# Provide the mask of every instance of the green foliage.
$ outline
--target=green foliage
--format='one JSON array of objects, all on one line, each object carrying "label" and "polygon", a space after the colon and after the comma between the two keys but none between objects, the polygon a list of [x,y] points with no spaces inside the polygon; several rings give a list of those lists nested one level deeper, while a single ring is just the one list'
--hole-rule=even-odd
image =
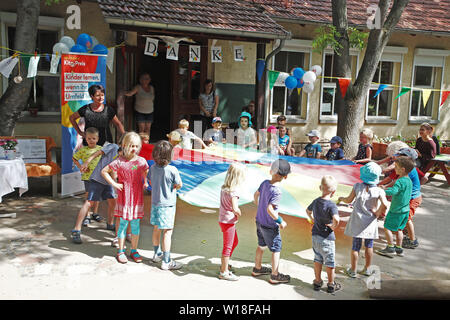
[{"label": "green foliage", "polygon": [[59,4],[65,0],[45,0],[45,5],[50,6],[53,4]]},{"label": "green foliage", "polygon": [[[337,40],[343,36],[336,30],[335,26],[331,25],[324,25],[326,26],[321,26],[315,30],[317,35],[312,43],[313,51],[320,53],[329,46],[333,49],[336,54],[340,55],[339,50],[342,49],[342,45]],[[347,30],[349,41],[350,47],[357,48],[361,50],[365,47],[366,40],[368,37],[368,33],[360,31],[353,27],[349,27]]]}]

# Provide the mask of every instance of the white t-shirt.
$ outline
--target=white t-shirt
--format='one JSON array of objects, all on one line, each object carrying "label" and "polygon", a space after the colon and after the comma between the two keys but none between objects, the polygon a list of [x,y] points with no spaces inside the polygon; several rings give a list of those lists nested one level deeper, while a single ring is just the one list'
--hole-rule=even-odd
[{"label": "white t-shirt", "polygon": [[256,134],[254,129],[253,129],[249,127],[245,130],[241,129],[243,128],[238,128],[236,131],[237,140],[237,144],[241,146],[245,145],[249,146],[249,145],[253,140],[252,146],[251,144],[250,147],[256,148],[257,144]]},{"label": "white t-shirt", "polygon": [[179,132],[182,139],[179,145],[180,145],[181,148],[186,149],[192,149],[192,140],[194,140],[198,138],[194,133],[190,131],[186,131],[186,132],[187,133],[183,134],[180,129],[175,130]]}]

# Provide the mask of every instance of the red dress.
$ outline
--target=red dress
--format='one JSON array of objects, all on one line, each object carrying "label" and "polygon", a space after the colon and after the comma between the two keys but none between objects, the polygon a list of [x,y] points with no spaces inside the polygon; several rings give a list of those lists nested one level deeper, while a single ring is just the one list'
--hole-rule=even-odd
[{"label": "red dress", "polygon": [[131,161],[126,159],[125,157],[120,157],[109,164],[110,168],[117,173],[118,183],[123,184],[123,188],[122,191],[116,190],[118,195],[114,215],[122,218],[125,220],[141,219],[144,215],[143,189],[144,181],[144,173],[149,167],[147,161],[143,158],[138,156],[136,160]]}]

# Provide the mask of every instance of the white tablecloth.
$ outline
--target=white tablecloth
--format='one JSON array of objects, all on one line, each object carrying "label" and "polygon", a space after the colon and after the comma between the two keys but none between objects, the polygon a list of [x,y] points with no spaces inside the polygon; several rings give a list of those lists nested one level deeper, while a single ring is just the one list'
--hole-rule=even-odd
[{"label": "white tablecloth", "polygon": [[24,192],[28,191],[28,181],[26,169],[25,164],[23,160],[19,158],[14,160],[0,160],[0,202],[2,202],[2,196],[9,193],[14,191],[14,188],[19,188],[19,195],[21,196]]}]

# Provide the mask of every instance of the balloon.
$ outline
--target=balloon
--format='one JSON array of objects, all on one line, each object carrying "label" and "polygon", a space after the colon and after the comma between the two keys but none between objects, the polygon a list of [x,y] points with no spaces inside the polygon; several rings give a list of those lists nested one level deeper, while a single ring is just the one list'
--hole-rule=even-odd
[{"label": "balloon", "polygon": [[77,44],[73,46],[70,50],[70,52],[81,53],[87,53],[87,51],[86,47],[85,47],[81,45]]},{"label": "balloon", "polygon": [[78,36],[76,43],[77,44],[84,46],[88,49],[91,49],[92,47],[92,39],[88,34],[84,33],[83,33]]},{"label": "balloon", "polygon": [[313,92],[314,88],[314,83],[312,82],[305,82],[303,87],[303,91],[307,93],[309,93]]},{"label": "balloon", "polygon": [[298,67],[293,70],[293,75],[298,79],[302,79],[303,76],[305,72],[302,68]]},{"label": "balloon", "polygon": [[71,48],[76,44],[75,42],[71,37],[67,36],[63,36],[60,40],[60,41],[58,42],[63,43],[69,48]]},{"label": "balloon", "polygon": [[280,73],[277,79],[276,83],[279,84],[283,85],[285,84],[285,80],[290,76],[289,74],[284,72],[280,72]]},{"label": "balloon", "polygon": [[66,44],[59,42],[53,46],[53,53],[59,53],[57,54],[68,53],[70,51],[68,46]]},{"label": "balloon", "polygon": [[108,50],[107,47],[102,44],[98,44],[94,47],[93,48],[92,53],[97,54],[108,54]]},{"label": "balloon", "polygon": [[313,71],[316,75],[317,77],[320,76],[321,72],[322,74],[322,70],[321,66],[317,65],[313,65],[315,66],[312,66],[311,71]]},{"label": "balloon", "polygon": [[285,82],[285,86],[289,89],[291,89],[296,88],[297,84],[297,78],[294,77],[294,76],[290,76],[286,78]]},{"label": "balloon", "polygon": [[302,88],[304,85],[304,81],[301,79],[297,79],[297,88]]},{"label": "balloon", "polygon": [[92,48],[94,48],[97,44],[98,46],[99,42],[95,36],[91,36],[92,44]]},{"label": "balloon", "polygon": [[303,76],[302,80],[305,82],[309,82],[314,83],[317,77],[315,73],[312,71],[307,71]]}]

